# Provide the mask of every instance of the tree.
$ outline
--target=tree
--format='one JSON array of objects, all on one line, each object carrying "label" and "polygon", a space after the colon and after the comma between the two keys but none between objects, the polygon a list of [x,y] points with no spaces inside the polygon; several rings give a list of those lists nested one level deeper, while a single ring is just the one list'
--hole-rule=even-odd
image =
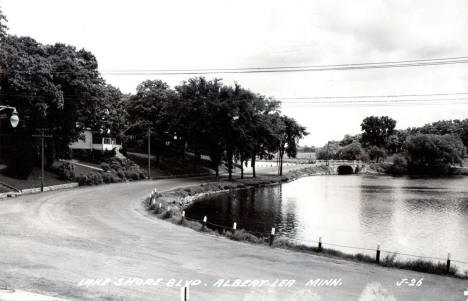
[{"label": "tree", "polygon": [[285,153],[290,157],[295,158],[297,154],[297,148],[299,140],[306,135],[308,135],[306,128],[297,123],[295,120],[286,116],[281,116],[282,125],[279,130],[280,130],[279,135],[280,136],[279,143],[279,161],[280,165],[279,170],[279,175],[282,176],[283,166],[283,158]]},{"label": "tree", "polygon": [[356,141],[352,142],[352,143],[342,147],[338,150],[338,155],[339,159],[344,160],[361,160],[364,154],[364,151],[360,143]]},{"label": "tree", "polygon": [[407,157],[408,163],[408,169],[410,173],[439,175],[448,173],[452,164],[461,163],[466,153],[466,149],[459,137],[452,135],[417,134],[413,136],[409,136],[406,142]]},{"label": "tree", "polygon": [[363,131],[361,141],[365,146],[369,146],[384,147],[388,140],[389,136],[393,134],[396,124],[395,120],[387,116],[378,117],[376,116],[371,116],[365,118],[361,124],[361,130]]},{"label": "tree", "polygon": [[0,43],[6,35],[8,28],[6,24],[7,23],[7,19],[5,15],[3,13],[0,6]]},{"label": "tree", "polygon": [[[6,129],[6,134],[30,136],[42,128],[46,129],[47,133],[53,136],[53,140],[48,140],[46,146],[46,158],[55,159],[50,154],[49,150],[55,150],[59,156],[63,155],[68,152],[68,145],[79,138],[83,128],[101,128],[107,121],[103,118],[105,109],[117,108],[113,103],[119,101],[114,98],[118,91],[107,86],[97,70],[97,60],[91,53],[83,49],[78,51],[73,47],[62,44],[48,45],[43,45],[28,37],[20,37],[5,35],[0,46],[1,87],[0,96],[3,104],[15,106],[22,117],[17,129]],[[3,156],[16,158],[20,152],[11,152]],[[12,139],[9,143],[20,143],[21,139]],[[112,110],[116,116],[124,113]],[[46,166],[50,165],[52,160],[46,160]],[[15,146],[28,148],[27,144]],[[14,146],[3,148],[12,150]]]},{"label": "tree", "polygon": [[172,126],[175,121],[171,119],[170,107],[175,100],[176,94],[174,90],[170,88],[168,84],[160,80],[147,80],[137,85],[137,93],[129,97],[126,103],[126,109],[128,113],[129,126],[129,132],[140,138],[136,144],[141,148],[147,148],[147,139],[148,129],[151,129],[151,150],[156,156],[156,165],[158,165],[162,151],[166,148],[166,142],[173,142],[173,138],[174,134],[170,131]]}]

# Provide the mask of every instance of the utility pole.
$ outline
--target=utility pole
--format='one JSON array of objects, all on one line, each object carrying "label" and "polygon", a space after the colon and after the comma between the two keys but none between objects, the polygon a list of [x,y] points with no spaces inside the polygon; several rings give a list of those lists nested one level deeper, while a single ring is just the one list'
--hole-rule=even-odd
[{"label": "utility pole", "polygon": [[46,135],[44,134],[44,130],[43,128],[39,130],[41,130],[41,134],[39,135],[33,135],[33,137],[37,137],[41,138],[41,192],[45,191],[44,190],[44,158],[44,138],[49,138],[53,137],[50,135]]},{"label": "utility pole", "polygon": [[150,164],[151,158],[151,147],[150,143],[151,145],[150,138],[151,134],[151,130],[152,129],[148,128],[148,133],[147,131],[148,139],[148,178],[151,179],[151,169],[150,171],[151,162]]}]

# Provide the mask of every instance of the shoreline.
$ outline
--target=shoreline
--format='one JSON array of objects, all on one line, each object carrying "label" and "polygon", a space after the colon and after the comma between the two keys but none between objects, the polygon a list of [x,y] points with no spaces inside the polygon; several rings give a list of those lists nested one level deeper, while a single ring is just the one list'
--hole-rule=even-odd
[{"label": "shoreline", "polygon": [[[269,235],[257,236],[244,229],[235,230],[206,222],[186,218],[184,210],[194,203],[206,197],[238,190],[264,187],[291,182],[304,177],[330,175],[327,168],[320,166],[314,166],[290,171],[282,176],[262,176],[257,178],[239,179],[228,181],[209,182],[197,185],[188,186],[167,191],[161,193],[157,192],[143,200],[143,205],[146,210],[154,213],[158,218],[163,219],[178,225],[190,228],[196,231],[222,237],[233,240],[266,245],[270,243]],[[393,267],[427,273],[448,276],[463,279],[468,279],[466,275],[459,274],[458,268],[452,265],[448,271],[445,264],[441,262],[426,261],[419,259],[403,261],[396,259],[394,255],[390,254],[383,258],[378,263],[374,257],[360,253],[351,254],[334,249],[321,246],[312,246],[296,243],[289,239],[281,237],[276,237],[270,246],[322,256],[339,258],[387,267]],[[363,172],[362,175],[383,176],[388,174]],[[207,225],[211,225],[220,229],[216,230],[210,229]]]}]

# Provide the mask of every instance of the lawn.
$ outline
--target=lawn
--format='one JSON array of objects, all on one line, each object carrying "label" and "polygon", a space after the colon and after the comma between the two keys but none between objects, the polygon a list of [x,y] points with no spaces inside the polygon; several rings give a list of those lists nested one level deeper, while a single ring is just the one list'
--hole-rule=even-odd
[{"label": "lawn", "polygon": [[[151,174],[152,178],[162,177],[167,176],[172,176],[194,174],[203,174],[212,173],[213,171],[206,167],[209,163],[206,159],[202,159],[196,170],[194,170],[193,159],[191,155],[187,154],[186,162],[183,164],[181,159],[179,157],[167,156],[161,156],[159,166],[157,166],[153,155],[151,162]],[[137,164],[146,172],[147,170],[148,159],[146,154],[132,153],[128,153],[127,158],[133,161]]]},{"label": "lawn", "polygon": [[[34,168],[30,175],[29,175],[27,179],[17,179],[10,177],[5,174],[5,170],[0,171],[0,182],[7,184],[16,188],[20,190],[25,189],[32,188],[36,188],[41,186],[41,168]],[[49,186],[70,183],[70,181],[62,180],[58,178],[56,174],[46,170],[44,172],[44,186]],[[11,191],[11,189],[9,189],[5,186],[1,185],[0,188],[2,192]]]}]

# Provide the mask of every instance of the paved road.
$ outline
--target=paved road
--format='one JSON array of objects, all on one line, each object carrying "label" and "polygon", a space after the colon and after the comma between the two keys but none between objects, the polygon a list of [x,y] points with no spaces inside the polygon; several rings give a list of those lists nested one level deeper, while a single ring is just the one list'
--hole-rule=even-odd
[{"label": "paved road", "polygon": [[[464,300],[463,291],[468,288],[468,281],[370,265],[232,241],[199,233],[155,218],[143,210],[140,200],[155,187],[162,190],[200,182],[200,179],[172,179],[165,180],[115,184],[44,193],[0,201],[0,281],[21,290],[74,300],[179,300],[180,288],[167,286],[171,279],[184,280],[200,280],[201,284],[190,289],[190,300],[356,300]],[[213,285],[220,279],[258,280],[295,279],[294,287],[273,287],[251,288],[229,287],[219,288]],[[304,287],[308,279],[324,279],[341,278],[341,285],[337,287]],[[422,287],[398,287],[394,284],[402,278],[424,278]],[[88,279],[111,279],[111,283],[88,287],[81,280]],[[134,278],[153,279],[142,285],[137,281],[130,285],[123,285],[124,281],[135,281]],[[388,296],[381,299],[372,299],[373,294]],[[156,283],[161,278],[159,285],[148,285]]]}]

